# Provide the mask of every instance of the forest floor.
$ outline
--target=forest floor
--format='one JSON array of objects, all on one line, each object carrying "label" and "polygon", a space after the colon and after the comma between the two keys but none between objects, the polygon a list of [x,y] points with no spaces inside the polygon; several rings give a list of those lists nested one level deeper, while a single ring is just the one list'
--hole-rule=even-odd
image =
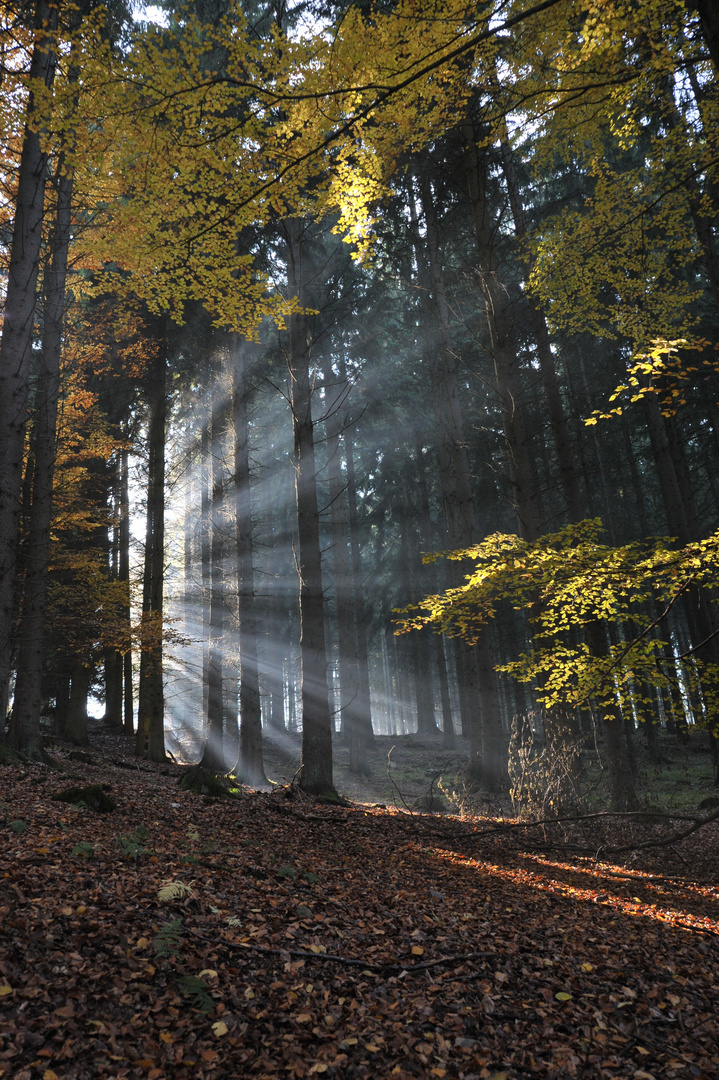
[{"label": "forest floor", "polygon": [[[481,817],[428,814],[413,809],[450,753],[428,746],[396,745],[390,779],[379,772],[391,745],[376,750],[376,786],[369,801],[344,807],[320,804],[288,786],[213,800],[178,788],[181,768],[137,762],[123,739],[95,732],[87,755],[57,743],[51,751],[58,768],[1,766],[0,939],[0,1077],[16,1080],[238,1080],[248,1077],[434,1078],[521,1080],[526,1077],[708,1080],[719,1075],[719,823],[712,822],[678,843],[611,853],[610,849],[657,839],[686,827],[678,810],[663,819],[594,818],[583,823],[515,828],[490,805]],[[70,785],[103,784],[117,808],[104,813],[51,798]],[[269,756],[268,772],[292,779],[293,754]]]}]

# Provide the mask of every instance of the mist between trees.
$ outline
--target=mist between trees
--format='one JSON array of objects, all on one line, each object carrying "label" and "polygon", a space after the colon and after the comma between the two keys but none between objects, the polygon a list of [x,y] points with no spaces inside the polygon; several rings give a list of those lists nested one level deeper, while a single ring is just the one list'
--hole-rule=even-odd
[{"label": "mist between trees", "polygon": [[516,805],[579,809],[590,786],[616,810],[636,807],[638,756],[660,766],[670,741],[708,746],[719,781],[716,734],[719,627],[715,585],[719,491],[717,178],[718,16],[709,2],[584,5],[562,0],[468,8],[462,4],[234,4],[217,0],[164,6],[166,26],[135,22],[122,4],[51,4],[4,4],[0,29],[3,45],[1,249],[5,287],[0,369],[0,684],[8,750],[41,759],[47,736],[87,742],[89,698],[104,704],[104,723],[134,739],[138,756],[194,762],[257,787],[267,782],[263,748],[301,746],[300,787],[336,799],[332,746],[347,747],[350,773],[368,778],[377,736],[417,733],[457,755],[466,789],[512,794]]}]

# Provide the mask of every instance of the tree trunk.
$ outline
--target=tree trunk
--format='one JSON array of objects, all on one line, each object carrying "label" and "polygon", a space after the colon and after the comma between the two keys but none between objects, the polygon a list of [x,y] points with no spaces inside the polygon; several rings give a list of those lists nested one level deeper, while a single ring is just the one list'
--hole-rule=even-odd
[{"label": "tree trunk", "polygon": [[[370,691],[368,644],[367,639],[367,606],[364,596],[361,549],[360,545],[354,453],[352,432],[345,430],[344,435],[347,487],[347,504],[349,535],[352,603],[355,624],[357,672],[357,694],[352,706],[353,727],[362,745],[357,748],[358,768],[361,772],[366,766],[369,771],[367,752],[373,743],[374,737]],[[343,360],[341,361],[341,372],[345,376]]]},{"label": "tree trunk", "polygon": [[517,517],[519,535],[532,541],[541,534],[541,517],[532,477],[529,442],[517,352],[511,341],[512,321],[509,308],[510,300],[508,292],[499,278],[495,242],[495,224],[490,217],[487,190],[489,155],[478,149],[478,134],[469,118],[463,125],[467,186],[475,233],[480,275],[495,375],[495,389],[498,396],[501,413],[512,499]]},{"label": "tree trunk", "polygon": [[266,633],[263,667],[270,698],[269,711],[269,727],[275,731],[284,731],[286,727],[284,705],[284,663],[286,656],[286,643],[283,632],[284,624],[283,612],[285,606],[280,604],[279,588],[280,576],[277,546],[278,542],[277,515],[273,496],[274,489],[271,465],[271,444],[268,427],[265,443],[266,459],[265,505],[266,525],[269,545],[267,578],[269,587],[268,591]]},{"label": "tree trunk", "polygon": [[15,575],[20,518],[24,445],[32,355],[33,329],[41,245],[48,156],[42,144],[42,133],[35,114],[36,101],[33,86],[42,84],[51,89],[55,75],[56,55],[54,38],[41,33],[46,28],[53,32],[57,25],[58,8],[46,0],[37,0],[33,22],[37,32],[30,65],[27,116],[21,153],[11,250],[7,275],[0,354],[0,726],[4,729],[12,661]]},{"label": "tree trunk", "polygon": [[[338,634],[338,654],[340,697],[340,718],[349,743],[349,771],[354,775],[366,777],[370,775],[367,753],[366,733],[363,729],[360,706],[360,676],[356,624],[357,620],[350,554],[348,543],[348,509],[346,487],[342,474],[340,437],[342,432],[344,415],[339,411],[347,391],[347,384],[343,381],[328,395],[326,427],[328,450],[327,468],[332,539],[332,560]],[[324,375],[327,383],[332,381],[331,369]]]},{"label": "tree trunk", "polygon": [[240,658],[239,669],[240,691],[240,745],[238,775],[243,782],[254,787],[268,785],[263,763],[262,724],[260,703],[257,636],[258,632],[254,577],[249,441],[248,400],[250,391],[249,372],[251,353],[251,344],[234,334],[232,351],[233,363],[233,383],[234,473],[236,521],[236,550],[238,589],[238,611]]},{"label": "tree trunk", "polygon": [[37,405],[34,439],[34,459],[33,493],[24,570],[24,593],[18,638],[17,675],[9,743],[28,757],[36,759],[44,757],[40,741],[40,718],[42,703],[43,644],[46,612],[51,533],[52,502],[56,448],[62,333],[71,221],[73,173],[60,154],[56,174],[57,202],[49,263],[46,270],[42,349],[38,378]]},{"label": "tree trunk", "polygon": [[[129,493],[129,464],[127,447],[122,447],[121,454],[120,508],[119,539],[119,579],[123,585],[125,598],[122,609],[122,616],[127,632],[128,646],[123,656],[123,734],[132,738],[134,731],[133,675],[132,651],[129,645],[131,638],[130,579],[130,516]],[[127,430],[124,437],[128,437]]]},{"label": "tree trunk", "polygon": [[[123,656],[117,648],[108,645],[104,651],[105,697],[105,725],[119,732],[122,728],[123,714]],[[108,573],[113,581],[119,581],[120,511],[121,460],[118,454],[116,461],[114,482],[112,486],[113,520],[112,538],[108,554]]]},{"label": "tree trunk", "polygon": [[[548,328],[544,313],[529,292],[525,297],[528,307],[539,360],[542,383],[567,518],[571,522],[579,522],[584,515],[575,463],[575,456],[562,402],[560,386]],[[522,202],[514,155],[506,136],[501,141],[502,161],[516,235],[521,250],[525,248],[527,236],[526,213]],[[529,282],[531,267],[529,261],[520,258],[525,283]]]},{"label": "tree trunk", "polygon": [[222,559],[223,523],[222,519],[223,479],[221,436],[223,403],[219,382],[217,378],[213,380],[208,462],[210,497],[208,520],[210,569],[209,628],[207,663],[207,726],[200,767],[214,773],[228,772],[229,764],[225,758],[223,739],[224,720],[223,697],[224,577]]},{"label": "tree trunk", "polygon": [[[431,634],[437,673],[440,697],[440,710],[442,718],[443,743],[444,749],[454,749],[456,744],[450,697],[443,637],[437,634]],[[417,441],[415,449],[417,479],[419,488],[419,500],[422,525],[421,534],[424,551],[431,551],[433,547],[431,533],[428,485],[422,447]],[[435,563],[429,563],[426,569],[427,586],[430,594],[436,594],[438,590],[436,567]]]},{"label": "tree trunk", "polygon": [[71,666],[71,674],[70,695],[64,734],[65,738],[75,745],[88,745],[88,729],[87,701],[89,689],[91,670],[81,657],[72,657]]},{"label": "tree trunk", "polygon": [[[418,734],[426,735],[436,733],[437,729],[435,720],[431,681],[430,641],[431,629],[427,627],[414,633],[411,638],[406,640],[406,648],[410,651],[416,704]],[[417,525],[410,517],[411,503],[405,474],[401,477],[401,518],[402,544],[404,551],[404,573],[409,603],[416,606],[420,599],[417,574],[421,561],[417,538]]]},{"label": "tree trunk", "polygon": [[167,409],[166,388],[166,332],[163,333],[152,361],[148,391],[150,402],[146,534],[143,579],[143,598],[136,754],[161,763],[166,760],[164,734],[163,642],[164,529],[165,461],[165,433]]},{"label": "tree trunk", "polygon": [[715,79],[719,78],[719,12],[716,5],[715,0],[690,0],[689,6],[698,12],[703,37],[711,58],[715,74]]},{"label": "tree trunk", "polygon": [[[623,719],[618,705],[600,707],[600,726],[604,739],[605,751],[607,755],[611,805],[613,810],[622,812],[636,810],[638,803]],[[588,646],[594,656],[600,657],[608,655],[608,644],[604,628],[598,621],[587,624],[585,631]]]},{"label": "tree trunk", "polygon": [[329,703],[324,623],[324,613],[313,423],[311,405],[310,340],[308,318],[302,307],[307,304],[307,245],[303,235],[305,224],[297,218],[285,222],[288,259],[288,282],[290,295],[297,297],[300,309],[289,316],[289,353],[288,360],[291,389],[290,394],[293,422],[295,478],[298,531],[298,565],[300,580],[300,636],[302,679],[302,769],[299,786],[306,792],[336,799],[332,767],[332,720]]}]

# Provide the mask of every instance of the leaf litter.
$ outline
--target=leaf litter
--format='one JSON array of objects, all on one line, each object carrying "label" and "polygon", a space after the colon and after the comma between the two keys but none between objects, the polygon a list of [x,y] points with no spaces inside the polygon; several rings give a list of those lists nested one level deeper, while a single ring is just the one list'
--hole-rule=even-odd
[{"label": "leaf litter", "polygon": [[489,832],[497,822],[405,813],[371,806],[321,807],[290,787],[215,801],[178,789],[179,768],[99,762],[78,766],[56,756],[83,783],[104,784],[118,808],[109,814],[52,800],[62,781],[44,766],[3,767],[0,935],[0,1076],[17,1080],[229,1080],[236,1077],[451,1078],[458,1080],[520,1080],[525,1077],[707,1080],[719,1074],[719,891],[716,880],[719,828],[716,821],[675,846],[636,851],[615,862],[576,852],[632,842],[637,824],[609,819],[541,829]]}]

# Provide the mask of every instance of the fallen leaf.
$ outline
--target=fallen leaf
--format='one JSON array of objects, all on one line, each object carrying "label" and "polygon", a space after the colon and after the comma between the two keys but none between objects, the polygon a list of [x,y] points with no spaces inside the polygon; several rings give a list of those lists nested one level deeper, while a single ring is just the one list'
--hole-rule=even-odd
[{"label": "fallen leaf", "polygon": [[212,1024],[212,1029],[216,1037],[220,1037],[225,1035],[229,1031],[227,1024],[223,1021],[220,1020]]}]

